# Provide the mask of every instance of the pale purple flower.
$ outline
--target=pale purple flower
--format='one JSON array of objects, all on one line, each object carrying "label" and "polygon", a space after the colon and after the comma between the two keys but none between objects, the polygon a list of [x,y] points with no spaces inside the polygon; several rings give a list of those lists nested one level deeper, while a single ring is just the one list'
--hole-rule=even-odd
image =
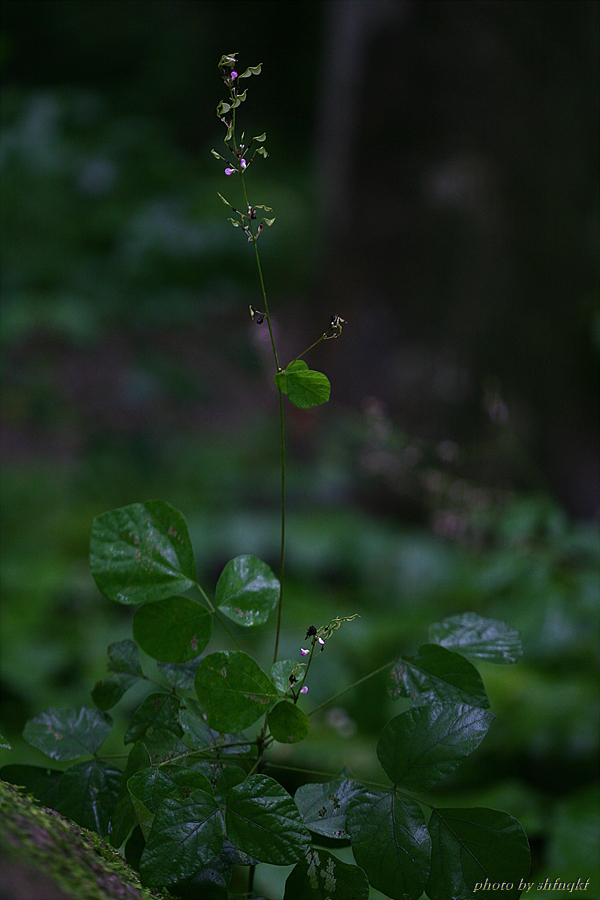
[{"label": "pale purple flower", "polygon": [[300,651],[301,656],[305,656],[309,654],[310,651],[304,648],[301,648]]},{"label": "pale purple flower", "polygon": [[305,694],[308,693],[308,686],[303,686],[300,691],[301,694]]},{"label": "pale purple flower", "polygon": [[238,77],[238,73],[236,70],[232,70],[230,74],[230,78],[233,80],[237,78]]},{"label": "pale purple flower", "polygon": [[229,176],[237,172],[237,169],[236,169],[232,167],[228,167],[225,169],[225,173],[228,177]]},{"label": "pale purple flower", "polygon": [[240,162],[240,166],[242,170],[242,171],[246,169],[247,165],[246,160],[242,158]]}]

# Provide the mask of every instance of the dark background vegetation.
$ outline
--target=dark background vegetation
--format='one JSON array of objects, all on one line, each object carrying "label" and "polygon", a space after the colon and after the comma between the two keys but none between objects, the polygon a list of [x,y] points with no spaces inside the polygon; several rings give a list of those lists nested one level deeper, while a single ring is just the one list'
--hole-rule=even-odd
[{"label": "dark background vegetation", "polygon": [[[24,721],[48,705],[90,704],[89,688],[105,672],[105,645],[130,635],[131,614],[100,598],[87,569],[87,543],[94,514],[154,496],[171,501],[188,517],[202,581],[209,589],[228,558],[249,551],[276,565],[278,488],[277,402],[264,330],[248,319],[247,303],[260,304],[252,256],[215,192],[237,201],[236,186],[208,151],[222,148],[223,130],[214,113],[223,90],[216,64],[222,52],[239,51],[242,67],[263,62],[263,75],[251,80],[242,118],[251,134],[267,131],[268,160],[258,159],[249,174],[252,201],[272,206],[278,219],[259,244],[283,359],[291,359],[325,329],[334,311],[348,320],[341,339],[322,344],[307,360],[332,381],[332,402],[309,413],[288,408],[290,591],[283,637],[284,655],[295,656],[307,624],[359,611],[361,618],[339,632],[320,659],[311,694],[318,701],[393,656],[422,644],[431,621],[470,609],[508,621],[522,630],[525,652],[521,665],[483,671],[497,718],[485,743],[438,797],[445,805],[490,804],[521,819],[532,839],[535,877],[597,878],[598,646],[598,351],[598,5],[592,1],[282,0],[3,0],[0,50],[2,66],[3,475],[2,729],[16,749],[0,753],[0,762],[41,761],[18,737]],[[292,761],[332,771],[347,763],[359,774],[380,778],[373,752],[376,733],[393,713],[382,683],[373,681],[349,694],[319,722]],[[247,645],[260,654],[272,641],[267,630]]]}]

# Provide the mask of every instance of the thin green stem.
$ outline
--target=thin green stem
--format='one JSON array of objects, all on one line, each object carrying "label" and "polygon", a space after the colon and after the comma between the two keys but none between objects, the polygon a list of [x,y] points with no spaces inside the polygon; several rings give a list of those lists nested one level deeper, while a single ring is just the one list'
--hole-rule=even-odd
[{"label": "thin green stem", "polygon": [[312,709],[308,713],[309,716],[323,708],[349,691],[373,677],[393,665],[396,660],[392,660],[353,683],[330,697],[322,703]]}]

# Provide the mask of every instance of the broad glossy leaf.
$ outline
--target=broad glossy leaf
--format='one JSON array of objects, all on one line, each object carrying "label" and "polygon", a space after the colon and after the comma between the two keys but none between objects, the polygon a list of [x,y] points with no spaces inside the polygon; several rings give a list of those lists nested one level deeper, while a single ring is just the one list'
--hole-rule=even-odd
[{"label": "broad glossy leaf", "polygon": [[[426,887],[427,896],[432,900],[446,900],[450,897],[460,900],[471,900],[479,889],[483,896],[510,898],[515,900],[522,895],[518,887],[521,880],[527,878],[530,865],[530,853],[528,839],[522,827],[518,821],[504,812],[485,808],[463,809],[446,808],[434,810],[429,822],[433,850],[430,871]],[[486,884],[511,886],[495,891],[482,887]]]},{"label": "broad glossy leaf", "polygon": [[109,645],[108,652],[109,660],[108,664],[109,674],[96,683],[91,693],[95,705],[102,710],[110,709],[119,701],[126,691],[136,683],[143,674],[141,668],[138,649],[134,641],[127,639]]},{"label": "broad glossy leaf", "polygon": [[228,836],[235,847],[257,860],[274,865],[288,865],[299,861],[305,857],[310,845],[310,835],[303,822],[297,807],[292,798],[277,781],[265,775],[252,775],[241,784],[234,786],[227,795],[226,822]]},{"label": "broad glossy leaf", "polygon": [[349,805],[352,800],[362,789],[360,784],[348,778],[341,778],[327,783],[302,785],[297,791],[294,798],[306,826],[313,832],[333,839],[342,840],[349,838],[346,828],[346,818]]},{"label": "broad glossy leaf", "polygon": [[109,715],[97,709],[84,707],[80,708],[51,708],[46,710],[27,722],[23,731],[23,737],[30,744],[57,761],[72,760],[96,752],[110,732],[113,720]]},{"label": "broad glossy leaf", "polygon": [[119,788],[123,773],[120,769],[96,759],[88,761],[77,763],[63,773],[58,785],[57,794],[57,810],[83,827],[98,832],[102,838],[109,836],[111,818],[118,798]]},{"label": "broad glossy leaf", "polygon": [[216,588],[216,604],[221,611],[237,624],[247,627],[256,626],[265,623],[278,602],[280,585],[271,568],[264,562],[252,555],[242,555],[228,562],[219,578]]},{"label": "broad glossy leaf", "polygon": [[326,850],[318,849],[311,849],[304,860],[296,865],[286,880],[284,900],[336,900],[369,900],[369,886],[365,873],[357,866],[342,862]]},{"label": "broad glossy leaf", "polygon": [[173,765],[164,765],[159,767],[149,767],[137,772],[128,779],[127,786],[137,818],[145,838],[147,839],[156,813],[162,802],[168,798],[175,799],[185,799],[195,790],[199,789],[212,794],[211,784],[203,773],[183,766]]},{"label": "broad glossy leaf", "polygon": [[57,803],[56,799],[57,795],[58,784],[62,775],[62,771],[43,767],[15,764],[5,765],[0,770],[0,778],[9,783],[22,788],[28,793],[32,794],[42,805],[51,808],[56,808]]},{"label": "broad glossy leaf", "polygon": [[272,702],[278,696],[275,687],[253,659],[242,651],[228,652],[223,651],[206,656],[201,662],[195,677],[195,687],[198,698],[207,715],[208,726],[220,732],[233,732],[242,730],[253,724],[265,713]]},{"label": "broad glossy leaf", "polygon": [[424,890],[429,868],[431,843],[422,810],[414,800],[401,799],[391,792],[363,789],[351,801],[347,817],[347,829],[351,838],[354,857],[357,863],[365,872],[372,886],[394,900],[417,900]]},{"label": "broad glossy leaf", "polygon": [[276,704],[269,713],[268,725],[271,733],[275,740],[282,743],[295,743],[304,739],[308,734],[310,727],[310,722],[307,716],[296,704],[288,700],[283,700]]},{"label": "broad glossy leaf", "polygon": [[460,654],[452,652],[436,644],[423,644],[415,656],[400,659],[391,670],[388,682],[388,691],[394,699],[400,696],[409,697],[415,705],[442,703],[465,703],[483,708],[489,708],[489,702],[480,676],[476,668]]},{"label": "broad glossy leaf", "polygon": [[178,748],[185,749],[181,741],[183,733],[178,717],[181,702],[175,695],[161,692],[156,692],[147,695],[134,713],[130,726],[125,735],[124,742],[128,743],[142,740],[146,746],[151,756],[162,755],[172,752]]},{"label": "broad glossy leaf", "polygon": [[494,717],[489,711],[463,704],[457,704],[452,706],[424,706],[411,709],[390,720],[382,731],[377,747],[377,755],[384,770],[393,783],[411,791],[420,792],[428,789],[453,772],[466,756],[473,752],[483,739]]},{"label": "broad glossy leaf", "polygon": [[110,841],[114,847],[120,847],[136,824],[136,818],[130,794],[128,788],[128,780],[138,771],[150,767],[150,756],[144,744],[140,740],[134,744],[129,754],[125,770],[120,783],[118,796],[111,824]]},{"label": "broad glossy leaf", "polygon": [[141,607],[135,614],[133,624],[133,636],[141,648],[154,659],[169,663],[185,663],[201,654],[210,640],[212,629],[212,615],[202,603],[186,597],[174,596]]},{"label": "broad glossy leaf", "polygon": [[475,613],[472,612],[446,618],[440,623],[434,623],[429,628],[429,641],[468,656],[498,664],[508,664],[516,662],[522,655],[522,645],[518,631],[502,621],[482,617]]},{"label": "broad glossy leaf", "polygon": [[165,501],[152,500],[112,510],[94,518],[90,545],[90,567],[98,588],[107,598],[123,604],[142,604],[156,601],[187,591],[195,583],[195,561],[186,523],[181,513]]},{"label": "broad glossy leaf", "polygon": [[193,877],[217,855],[222,847],[224,834],[222,814],[213,796],[202,790],[195,790],[185,799],[165,799],[157,810],[147,843],[141,858],[140,871],[143,883],[151,887],[160,887]]},{"label": "broad glossy leaf", "polygon": [[309,370],[305,360],[296,360],[275,375],[275,380],[278,387],[282,392],[287,394],[291,402],[298,408],[309,408],[328,402],[330,394],[330,382],[324,374],[316,371]]}]

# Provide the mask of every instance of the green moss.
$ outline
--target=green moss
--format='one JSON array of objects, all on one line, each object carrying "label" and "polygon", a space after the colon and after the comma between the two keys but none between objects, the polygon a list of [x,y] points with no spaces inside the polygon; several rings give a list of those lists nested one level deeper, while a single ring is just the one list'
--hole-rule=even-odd
[{"label": "green moss", "polygon": [[76,825],[53,810],[41,807],[29,796],[21,793],[11,785],[0,781],[0,839],[4,863],[38,873],[68,896],[83,900],[166,900],[168,895],[142,887],[138,877],[118,852],[104,843],[96,834]]}]

